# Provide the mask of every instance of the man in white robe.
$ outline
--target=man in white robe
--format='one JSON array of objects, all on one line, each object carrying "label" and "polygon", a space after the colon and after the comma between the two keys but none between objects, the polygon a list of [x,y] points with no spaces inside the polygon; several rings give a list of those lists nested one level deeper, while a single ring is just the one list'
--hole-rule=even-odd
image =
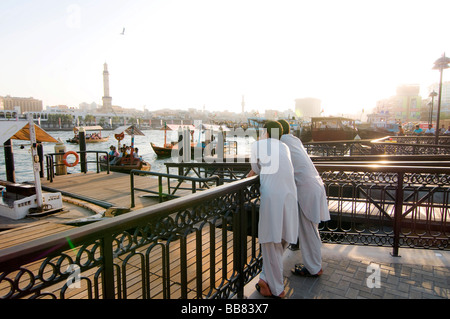
[{"label": "man in white robe", "polygon": [[297,196],[292,164],[288,147],[280,142],[278,138],[281,134],[281,125],[275,122],[278,127],[273,131],[271,124],[266,124],[267,130],[259,140],[252,145],[251,156],[251,162],[252,170],[248,176],[256,174],[260,175],[260,200],[258,238],[261,245],[263,264],[257,289],[263,296],[276,297],[284,297],[283,254],[290,243],[296,243],[298,238],[298,215]]},{"label": "man in white robe", "polygon": [[318,224],[322,221],[330,220],[327,198],[323,182],[318,172],[306,151],[301,141],[290,133],[290,128],[288,122],[284,120],[279,120],[283,128],[283,134],[280,140],[287,145],[290,150],[292,163],[294,168],[294,176],[297,189],[297,196],[299,207],[299,243],[302,254],[303,264],[297,264],[293,271],[294,274],[302,276],[319,276],[322,272],[321,238],[318,229]]}]

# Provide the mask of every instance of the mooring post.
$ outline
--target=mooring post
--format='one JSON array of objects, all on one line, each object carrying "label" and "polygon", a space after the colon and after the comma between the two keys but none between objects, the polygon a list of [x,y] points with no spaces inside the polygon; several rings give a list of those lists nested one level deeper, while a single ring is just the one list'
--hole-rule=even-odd
[{"label": "mooring post", "polygon": [[81,171],[82,173],[86,173],[87,172],[86,153],[86,147],[85,130],[82,126],[79,130],[79,137],[80,157],[80,161]]},{"label": "mooring post", "polygon": [[15,176],[14,159],[11,139],[10,139],[5,142],[4,143],[4,148],[5,164],[7,181],[14,183],[15,183]]},{"label": "mooring post", "polygon": [[403,183],[404,173],[399,171],[398,176],[398,180],[397,185],[395,205],[394,220],[394,237],[392,257],[400,257],[398,253],[399,252],[400,238],[401,227],[403,208]]}]

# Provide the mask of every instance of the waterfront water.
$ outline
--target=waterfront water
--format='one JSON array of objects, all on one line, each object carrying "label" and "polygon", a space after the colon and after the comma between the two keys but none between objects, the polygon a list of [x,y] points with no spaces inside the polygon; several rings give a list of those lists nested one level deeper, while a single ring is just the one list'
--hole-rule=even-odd
[{"label": "waterfront water", "polygon": [[[164,144],[164,132],[160,130],[143,130],[144,136],[135,136],[134,144],[139,150],[139,155],[152,165],[151,171],[157,172],[166,173],[166,168],[164,163],[173,160],[169,158],[159,160],[151,147],[150,142],[160,145]],[[30,145],[30,141],[13,140],[13,149],[15,170],[16,182],[33,181],[33,176]],[[110,136],[108,142],[96,143],[88,143],[86,147],[88,150],[109,151],[110,144],[117,146],[118,142],[114,137],[112,131],[102,131],[102,136]],[[237,141],[238,150],[238,154],[243,156],[249,154],[250,145],[255,141],[253,137],[227,137],[227,141],[233,140]],[[74,136],[72,131],[52,131],[48,134],[57,139],[59,138],[65,143],[66,151],[79,151],[79,145],[67,143],[66,140]],[[0,180],[6,180],[6,174],[4,152],[3,147],[0,147]],[[55,143],[44,143],[44,155],[50,153],[55,153]],[[171,131],[167,133],[167,142],[172,141],[177,139],[177,132]],[[80,168],[78,164],[75,168],[67,168],[68,173],[75,173],[80,172]],[[121,144],[131,145],[131,137],[127,134]],[[95,168],[89,167],[89,171]],[[44,172],[45,170],[45,159],[44,161]],[[20,145],[24,146],[23,150]],[[194,137],[195,141],[198,138]]]}]

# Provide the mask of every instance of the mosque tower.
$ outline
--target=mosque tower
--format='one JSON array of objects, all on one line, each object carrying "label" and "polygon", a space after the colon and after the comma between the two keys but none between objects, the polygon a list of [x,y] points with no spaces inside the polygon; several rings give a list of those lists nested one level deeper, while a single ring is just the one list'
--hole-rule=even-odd
[{"label": "mosque tower", "polygon": [[103,110],[106,111],[111,111],[112,109],[112,97],[110,97],[109,92],[109,77],[108,66],[106,62],[104,64],[103,78],[104,94],[104,95],[102,99],[103,101]]},{"label": "mosque tower", "polygon": [[245,104],[244,95],[242,95],[242,100],[241,104],[242,108],[242,113],[244,113]]}]

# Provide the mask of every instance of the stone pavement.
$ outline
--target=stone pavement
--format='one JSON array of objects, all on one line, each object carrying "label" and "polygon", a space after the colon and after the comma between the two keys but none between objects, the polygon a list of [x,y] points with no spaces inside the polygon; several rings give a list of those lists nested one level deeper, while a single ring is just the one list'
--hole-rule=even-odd
[{"label": "stone pavement", "polygon": [[[285,291],[288,299],[425,299],[450,299],[450,251],[404,248],[400,248],[399,253],[400,257],[391,256],[392,248],[335,244],[323,244],[322,248],[323,264],[323,274],[316,278],[306,278],[293,275],[291,271],[295,264],[301,262],[301,251],[286,250],[284,261]],[[267,299],[256,292],[255,285],[259,280],[258,276],[245,287],[244,294],[246,299]]]}]

